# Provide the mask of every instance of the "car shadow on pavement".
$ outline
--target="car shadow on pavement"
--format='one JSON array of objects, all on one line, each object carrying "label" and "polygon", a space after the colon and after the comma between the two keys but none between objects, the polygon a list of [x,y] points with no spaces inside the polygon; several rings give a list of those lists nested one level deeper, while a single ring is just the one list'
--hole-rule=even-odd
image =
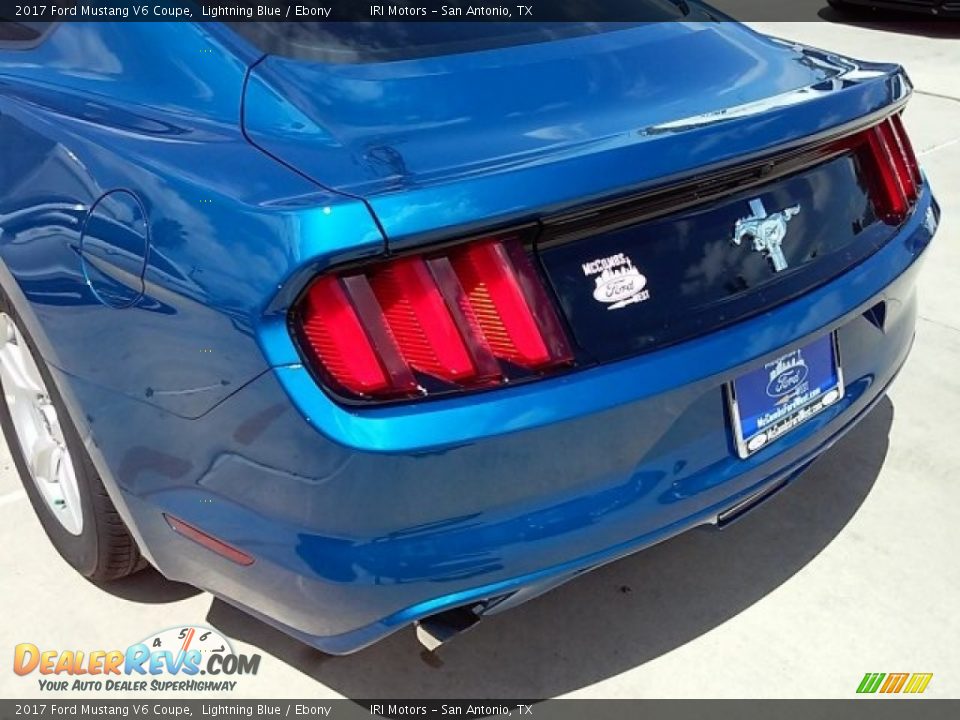
[{"label": "car shadow on pavement", "polygon": [[[582,688],[646,663],[719,626],[771,593],[816,557],[842,531],[869,494],[884,463],[894,411],[891,401],[885,397],[863,421],[796,481],[725,530],[698,529],[583,576],[527,604],[481,622],[475,629],[442,648],[436,657],[423,653],[409,628],[349,657],[332,657],[312,649],[219,600],[215,600],[206,619],[219,630],[259,648],[349,698],[461,697],[472,698],[547,698]],[[791,635],[777,637],[775,628],[765,642],[778,647]]]},{"label": "car shadow on pavement", "polygon": [[190,585],[170,580],[161,575],[154,567],[150,566],[124,579],[105,582],[97,584],[99,588],[117,597],[134,602],[149,604],[162,604],[180,601],[200,594],[201,590]]},{"label": "car shadow on pavement", "polygon": [[914,13],[899,12],[890,10],[873,12],[866,8],[843,12],[828,7],[817,12],[820,19],[828,22],[905,35],[912,35],[931,38],[960,38],[960,21],[951,19],[943,19],[925,18]]}]

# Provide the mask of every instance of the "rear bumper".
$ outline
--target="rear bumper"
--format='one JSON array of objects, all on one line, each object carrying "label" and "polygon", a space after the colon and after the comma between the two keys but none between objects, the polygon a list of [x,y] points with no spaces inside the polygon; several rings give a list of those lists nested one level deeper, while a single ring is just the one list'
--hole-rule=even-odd
[{"label": "rear bumper", "polygon": [[[881,396],[905,360],[915,331],[917,262],[930,241],[938,213],[927,188],[914,216],[887,246],[837,280],[762,317],[650,355],[552,380],[463,399],[359,414],[331,405],[301,367],[282,368],[262,376],[199,420],[185,420],[140,403],[83,396],[99,390],[74,384],[81,406],[98,407],[125,420],[98,432],[95,454],[148,556],[165,575],[203,587],[326,652],[354,651],[419,618],[467,603],[515,594],[509,603],[530,597],[577,574],[705,523],[773,482],[791,478],[849,429]],[[737,457],[730,434],[722,386],[741,373],[792,347],[834,330],[838,333],[847,389],[842,401],[745,461]],[[166,511],[251,554],[257,561],[250,567],[238,566],[173,533],[161,516]]]}]

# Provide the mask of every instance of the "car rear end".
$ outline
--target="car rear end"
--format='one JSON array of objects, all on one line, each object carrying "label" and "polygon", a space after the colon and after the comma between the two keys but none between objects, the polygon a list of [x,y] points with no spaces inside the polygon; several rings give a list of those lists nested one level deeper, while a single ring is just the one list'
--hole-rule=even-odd
[{"label": "car rear end", "polygon": [[[273,368],[197,423],[231,439],[202,482],[220,504],[213,516],[175,492],[149,499],[171,519],[241,554],[192,560],[188,534],[160,550],[159,565],[172,577],[205,576],[208,588],[328,652],[350,652],[416,620],[431,647],[489,614],[522,602],[580,573],[700,525],[725,525],[787,483],[869,411],[903,365],[914,337],[918,262],[936,229],[940,214],[901,121],[910,83],[896,66],[869,65],[755,36],[732,23],[704,35],[672,24],[450,57],[335,67],[270,56],[255,69],[248,90],[247,131],[253,143],[348,197],[363,197],[384,233],[385,252],[303,243],[255,331]],[[510,101],[532,78],[509,82],[511,63],[534,64],[556,97],[577,94],[563,83],[608,83],[599,118],[584,107],[581,123],[549,122],[550,108],[526,117],[524,135],[492,127],[484,155],[473,122],[487,111],[511,128]],[[667,47],[690,49],[723,69],[729,86],[711,102],[655,79],[657,72],[634,63]],[[371,105],[406,104],[408,116],[357,120],[344,109],[290,89],[330,94],[379,90]],[[418,122],[401,87],[428,102],[429,76],[442,86],[447,123]],[[658,102],[630,117],[612,103],[634,74]],[[489,90],[497,77],[502,103],[466,119],[457,112],[464,93]],[[275,125],[293,103],[308,121],[300,137]],[[252,452],[237,421],[270,414]],[[170,528],[141,522],[146,541]],[[720,82],[716,66],[692,85]],[[477,80],[458,88],[444,84],[450,76]],[[354,168],[324,177],[326,167]]]}]

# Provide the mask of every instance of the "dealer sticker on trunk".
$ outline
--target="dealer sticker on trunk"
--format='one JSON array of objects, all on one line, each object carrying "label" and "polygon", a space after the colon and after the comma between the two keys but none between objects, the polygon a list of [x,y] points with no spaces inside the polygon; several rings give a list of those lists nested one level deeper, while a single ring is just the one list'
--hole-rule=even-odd
[{"label": "dealer sticker on trunk", "polygon": [[595,276],[595,288],[593,294],[594,299],[602,303],[608,304],[608,310],[613,310],[648,300],[651,295],[647,286],[647,279],[634,265],[631,259],[624,252],[583,263],[582,268],[586,277]]}]

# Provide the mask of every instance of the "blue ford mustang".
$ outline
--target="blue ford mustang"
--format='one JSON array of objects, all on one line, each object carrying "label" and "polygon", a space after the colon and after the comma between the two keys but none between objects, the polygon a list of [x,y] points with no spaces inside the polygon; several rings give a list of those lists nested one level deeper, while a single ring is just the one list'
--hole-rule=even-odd
[{"label": "blue ford mustang", "polygon": [[37,514],[59,553],[82,574],[97,581],[128,575],[150,562],[168,577],[198,585],[328,653],[349,653],[411,623],[431,649],[477,622],[584,572],[696,526],[728,524],[794,478],[876,404],[904,362],[914,337],[918,263],[937,228],[939,212],[900,119],[912,87],[899,66],[866,63],[768,38],[732,22],[714,22],[700,5],[652,0],[650,23],[608,24],[26,24],[4,26],[0,38],[0,371],[2,427]]}]

